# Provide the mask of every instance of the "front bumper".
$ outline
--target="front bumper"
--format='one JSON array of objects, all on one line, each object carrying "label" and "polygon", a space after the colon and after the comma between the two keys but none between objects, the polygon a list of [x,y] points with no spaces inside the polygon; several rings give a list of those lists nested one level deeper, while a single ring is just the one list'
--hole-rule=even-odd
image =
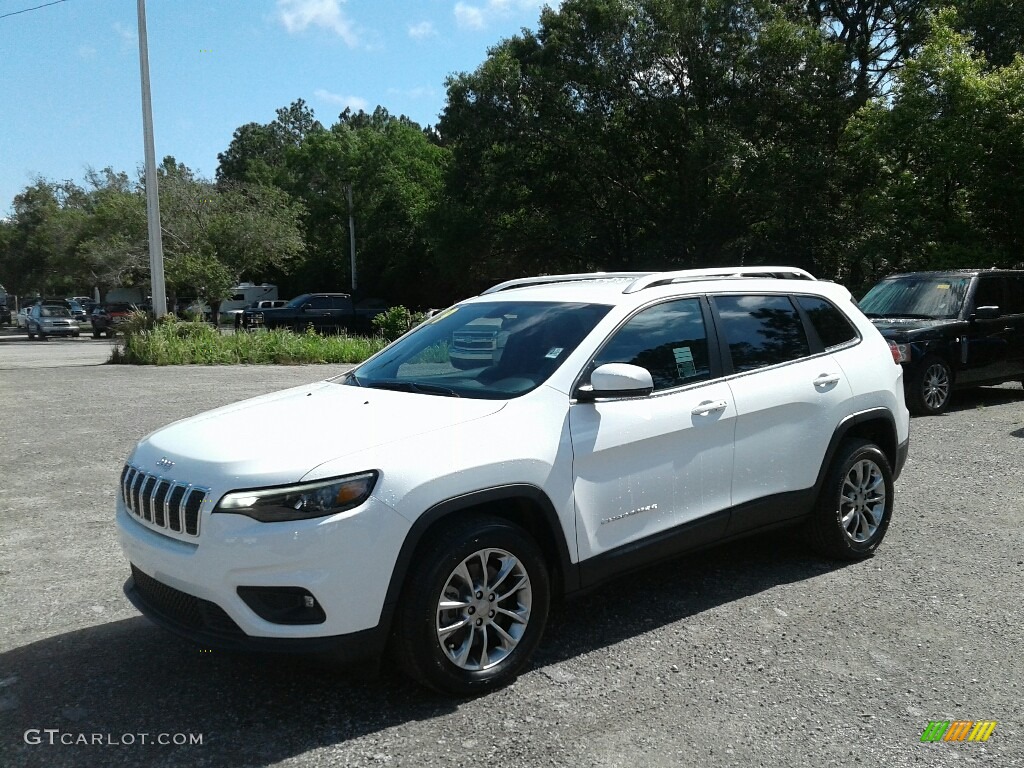
[{"label": "front bumper", "polygon": [[[127,595],[140,610],[160,625],[196,641],[224,648],[263,650],[299,645],[316,651],[321,646],[346,645],[338,636],[352,637],[377,631],[384,613],[384,603],[398,553],[410,527],[406,520],[373,496],[361,507],[330,517],[287,523],[261,523],[239,514],[212,513],[204,503],[197,537],[159,531],[128,512],[119,497],[116,518],[121,546],[134,571],[125,589]],[[262,618],[241,595],[239,589],[298,589],[308,591],[326,617],[315,623],[280,623]]]},{"label": "front bumper", "polygon": [[80,328],[76,325],[74,326],[40,326],[38,332],[44,335],[51,336],[77,336],[80,332]]},{"label": "front bumper", "polygon": [[386,644],[386,628],[381,624],[369,629],[344,635],[301,638],[276,637],[272,638],[248,636],[217,604],[197,598],[156,581],[132,566],[132,575],[124,584],[124,593],[131,603],[144,615],[160,627],[203,647],[235,652],[323,654],[339,661],[352,662],[372,659],[380,655]]}]

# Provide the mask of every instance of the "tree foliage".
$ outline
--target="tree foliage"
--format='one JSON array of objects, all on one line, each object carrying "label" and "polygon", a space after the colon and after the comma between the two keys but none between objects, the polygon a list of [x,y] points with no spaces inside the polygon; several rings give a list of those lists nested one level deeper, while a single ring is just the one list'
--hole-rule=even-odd
[{"label": "tree foliage", "polygon": [[[240,126],[220,158],[215,183],[168,158],[159,172],[169,289],[217,300],[238,279],[277,281],[285,295],[351,287],[349,216],[355,221],[359,297],[378,296],[413,307],[437,307],[506,278],[533,273],[771,263],[800,266],[858,288],[889,270],[949,266],[1021,265],[1024,246],[1024,9],[1010,0],[953,0],[951,8],[926,0],[568,0],[542,11],[536,28],[499,42],[474,71],[455,74],[447,82],[447,104],[435,130],[378,107],[371,112],[347,110],[326,125],[301,98],[275,112],[274,120]],[[11,219],[0,223],[0,279],[14,292],[79,290],[92,285],[140,284],[148,279],[144,189],[125,174],[108,169],[88,173],[84,184],[39,180],[16,196]]]}]

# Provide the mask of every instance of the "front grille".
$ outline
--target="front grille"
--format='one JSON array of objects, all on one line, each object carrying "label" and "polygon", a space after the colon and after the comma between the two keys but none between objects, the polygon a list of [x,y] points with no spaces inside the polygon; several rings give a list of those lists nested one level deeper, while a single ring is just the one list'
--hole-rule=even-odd
[{"label": "front grille", "polygon": [[200,526],[200,511],[209,489],[186,483],[176,482],[143,472],[130,464],[126,464],[121,475],[121,494],[128,511],[151,527],[182,533],[198,538]]},{"label": "front grille", "polygon": [[244,634],[240,627],[230,618],[224,610],[214,603],[183,592],[167,585],[147,575],[132,564],[131,569],[137,592],[147,606],[166,620],[184,629],[191,630],[204,630],[221,635],[238,636]]}]

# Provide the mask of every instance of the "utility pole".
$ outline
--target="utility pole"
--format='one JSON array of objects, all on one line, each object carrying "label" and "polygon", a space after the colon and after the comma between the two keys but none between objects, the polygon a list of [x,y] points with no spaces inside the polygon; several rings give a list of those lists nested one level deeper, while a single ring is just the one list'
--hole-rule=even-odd
[{"label": "utility pole", "polygon": [[145,178],[151,277],[151,291],[154,312],[157,318],[167,315],[165,280],[164,275],[158,185],[156,169],[151,100],[145,0],[137,0],[138,27],[145,157]]},{"label": "utility pole", "polygon": [[350,249],[351,273],[351,289],[354,297],[357,287],[357,276],[356,261],[355,238],[353,207],[353,199],[352,182],[347,183],[347,194],[349,217]]}]

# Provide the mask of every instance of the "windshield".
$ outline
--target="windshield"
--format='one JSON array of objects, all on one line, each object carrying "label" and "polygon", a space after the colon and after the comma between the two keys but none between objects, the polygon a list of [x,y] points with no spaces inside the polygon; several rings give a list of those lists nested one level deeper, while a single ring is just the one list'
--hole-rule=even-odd
[{"label": "windshield", "polygon": [[48,306],[46,307],[41,307],[40,311],[40,315],[44,317],[71,317],[70,312],[67,308],[52,306]]},{"label": "windshield", "polygon": [[291,308],[296,308],[300,307],[310,298],[311,294],[304,294],[294,298],[284,306]]},{"label": "windshield", "polygon": [[971,277],[906,276],[884,280],[872,288],[859,303],[859,307],[868,317],[881,318],[903,318],[946,319],[958,317]]},{"label": "windshield", "polygon": [[574,303],[500,301],[460,305],[439,314],[350,373],[334,380],[338,383],[364,387],[394,389],[425,394],[491,399],[506,399],[526,393],[539,385],[549,377],[609,311],[609,306]]}]

